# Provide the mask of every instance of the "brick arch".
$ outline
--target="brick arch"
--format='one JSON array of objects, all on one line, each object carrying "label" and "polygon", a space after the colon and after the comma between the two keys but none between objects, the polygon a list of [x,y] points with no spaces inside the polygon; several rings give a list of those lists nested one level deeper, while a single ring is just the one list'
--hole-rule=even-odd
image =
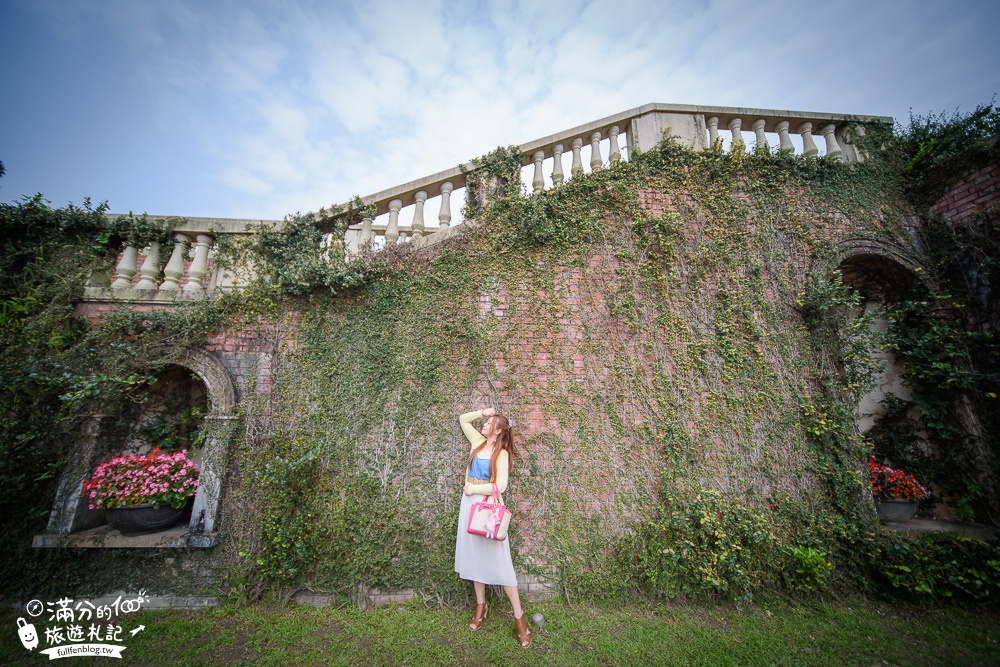
[{"label": "brick arch", "polygon": [[235,385],[229,372],[219,359],[207,351],[193,348],[183,348],[165,358],[160,366],[172,365],[184,367],[195,373],[207,387],[212,411],[206,416],[204,428],[208,429],[202,455],[198,489],[195,496],[186,544],[190,547],[211,547],[217,543],[216,526],[220,502],[224,468],[232,425],[237,418],[231,414],[236,406],[237,396]]},{"label": "brick arch", "polygon": [[208,389],[211,408],[210,416],[218,417],[230,415],[236,406],[237,394],[234,382],[228,370],[220,360],[210,353],[200,349],[186,348],[178,350],[172,355],[167,357],[160,366],[175,365],[189,369],[198,376]]},{"label": "brick arch", "polygon": [[900,297],[907,289],[920,283],[932,291],[935,287],[928,266],[913,250],[895,242],[867,237],[850,237],[835,244],[831,252],[822,262],[820,268],[824,274],[829,274],[836,270],[840,270],[846,283],[859,290],[865,297],[883,301],[892,301]]}]

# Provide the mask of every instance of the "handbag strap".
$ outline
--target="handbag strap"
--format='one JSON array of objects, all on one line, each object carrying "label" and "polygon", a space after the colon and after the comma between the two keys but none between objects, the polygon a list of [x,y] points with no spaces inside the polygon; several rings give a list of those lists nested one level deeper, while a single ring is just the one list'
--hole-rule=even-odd
[{"label": "handbag strap", "polygon": [[496,504],[501,504],[501,499],[497,483],[493,481],[492,486],[493,495],[492,496],[493,502]]}]

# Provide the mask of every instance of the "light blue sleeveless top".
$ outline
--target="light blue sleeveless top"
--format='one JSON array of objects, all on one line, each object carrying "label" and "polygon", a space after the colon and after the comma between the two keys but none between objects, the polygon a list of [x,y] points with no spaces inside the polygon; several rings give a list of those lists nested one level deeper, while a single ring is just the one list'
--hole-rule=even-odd
[{"label": "light blue sleeveless top", "polygon": [[490,459],[477,456],[473,459],[468,475],[471,478],[488,482],[490,477]]}]

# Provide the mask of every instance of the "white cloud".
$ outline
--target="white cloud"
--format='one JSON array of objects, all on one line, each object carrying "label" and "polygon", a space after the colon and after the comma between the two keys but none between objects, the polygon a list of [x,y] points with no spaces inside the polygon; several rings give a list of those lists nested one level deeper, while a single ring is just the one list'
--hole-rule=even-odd
[{"label": "white cloud", "polygon": [[[157,180],[156,169],[190,164],[189,171],[168,175],[177,185],[163,200],[184,214],[276,217],[369,193],[464,162],[499,145],[518,143],[653,101],[904,115],[909,104],[928,110],[985,102],[1000,86],[990,25],[1000,11],[970,2],[953,4],[849,1],[820,7],[776,0],[748,4],[731,0],[691,3],[638,0],[499,0],[467,3],[366,1],[281,3],[176,1],[40,2],[23,4],[65,43],[86,44],[96,39],[119,51],[135,83],[121,103],[127,111],[149,109],[149,117],[130,116],[157,155],[142,155],[144,178]],[[141,211],[145,203],[126,200],[127,206]],[[168,155],[178,147],[189,152],[181,157]]]}]

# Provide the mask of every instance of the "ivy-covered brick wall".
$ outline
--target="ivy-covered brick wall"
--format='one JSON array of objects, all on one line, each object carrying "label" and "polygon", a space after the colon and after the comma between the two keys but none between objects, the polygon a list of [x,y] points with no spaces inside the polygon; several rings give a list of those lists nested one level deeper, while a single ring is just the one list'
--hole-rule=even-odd
[{"label": "ivy-covered brick wall", "polygon": [[[579,178],[552,192],[497,200],[473,216],[463,236],[420,251],[399,250],[362,285],[333,294],[316,291],[278,304],[296,322],[270,359],[271,391],[243,397],[246,432],[236,449],[223,517],[235,589],[255,596],[270,586],[350,593],[360,586],[463,598],[469,591],[450,571],[466,448],[457,414],[489,404],[514,418],[520,439],[509,499],[517,518],[511,535],[516,565],[525,579],[567,592],[638,588],[716,591],[741,596],[779,575],[784,548],[805,543],[837,551],[844,560],[875,541],[862,464],[866,454],[851,425],[859,388],[844,379],[841,351],[816,339],[808,315],[832,308],[809,291],[831,279],[840,261],[858,253],[914,254],[903,201],[877,169],[763,155],[695,154],[670,145],[646,158]],[[706,535],[698,512],[729,518]],[[670,550],[688,544],[699,556],[671,561]],[[860,343],[853,356],[868,358]]]}]

